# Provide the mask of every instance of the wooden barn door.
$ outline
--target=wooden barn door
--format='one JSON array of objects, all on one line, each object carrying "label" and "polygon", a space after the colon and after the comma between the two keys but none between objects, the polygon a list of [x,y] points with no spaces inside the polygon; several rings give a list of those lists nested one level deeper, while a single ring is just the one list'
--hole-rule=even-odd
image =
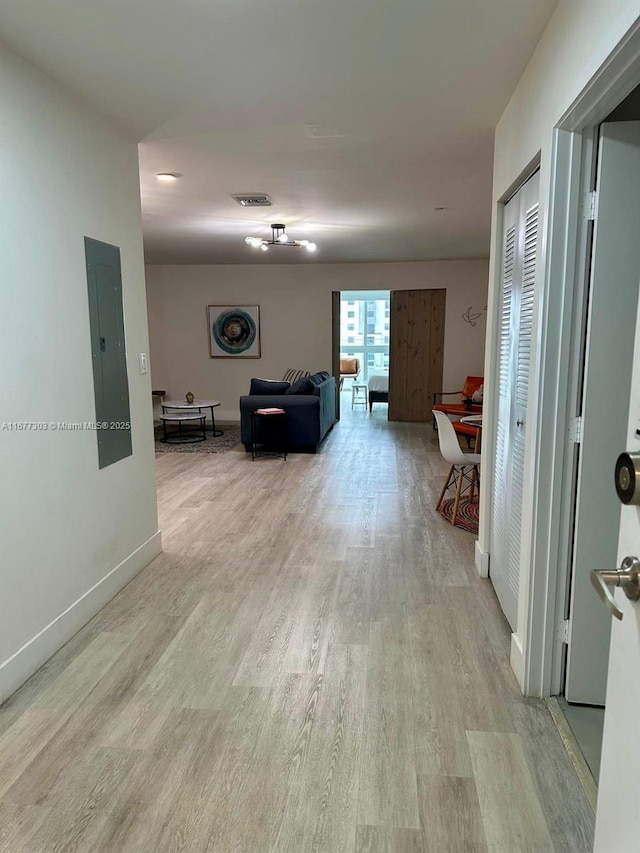
[{"label": "wooden barn door", "polygon": [[389,388],[389,420],[396,421],[427,422],[432,419],[433,393],[442,389],[446,289],[420,290],[391,291],[391,302]]}]

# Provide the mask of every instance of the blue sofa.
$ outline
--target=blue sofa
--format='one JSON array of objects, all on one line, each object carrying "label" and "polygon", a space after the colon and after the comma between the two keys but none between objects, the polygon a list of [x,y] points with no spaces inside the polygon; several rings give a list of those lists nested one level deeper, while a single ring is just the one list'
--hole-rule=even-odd
[{"label": "blue sofa", "polygon": [[[251,413],[257,409],[268,407],[283,408],[287,413],[287,444],[290,451],[316,452],[320,444],[336,422],[336,383],[334,377],[325,372],[319,372],[299,382],[308,382],[303,389],[304,393],[285,393],[295,389],[295,385],[289,388],[289,383],[279,382],[268,383],[262,380],[252,380],[252,388],[254,392],[240,398],[241,430],[241,440],[247,451],[251,451]],[[263,393],[255,393],[256,389]],[[260,444],[259,433],[257,439]]]}]

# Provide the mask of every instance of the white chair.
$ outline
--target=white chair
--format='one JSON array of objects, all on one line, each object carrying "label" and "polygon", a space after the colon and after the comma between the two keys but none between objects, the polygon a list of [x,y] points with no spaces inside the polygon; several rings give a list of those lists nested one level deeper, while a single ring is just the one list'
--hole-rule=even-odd
[{"label": "white chair", "polygon": [[481,460],[481,454],[464,453],[460,447],[458,437],[448,416],[443,412],[433,410],[433,415],[437,424],[441,456],[452,465],[435,508],[439,511],[449,487],[454,486],[456,490],[451,525],[455,524],[461,497],[468,489],[470,498],[473,502],[475,492],[479,490],[479,467]]}]

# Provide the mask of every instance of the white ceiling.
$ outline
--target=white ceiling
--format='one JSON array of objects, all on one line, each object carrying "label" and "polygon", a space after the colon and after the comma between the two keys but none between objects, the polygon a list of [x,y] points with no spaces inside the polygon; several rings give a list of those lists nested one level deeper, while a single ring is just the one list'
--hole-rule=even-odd
[{"label": "white ceiling", "polygon": [[[115,120],[139,141],[146,257],[151,263],[201,263],[387,261],[488,256],[493,130],[558,0],[255,0],[0,0],[0,29],[5,43]],[[317,254],[282,247],[259,253],[244,244],[246,234],[267,236],[269,222],[286,222],[291,237],[316,240]],[[239,192],[267,192],[275,201],[273,208],[242,209],[229,195]],[[174,185],[160,185],[154,175],[163,170],[183,175]]]}]

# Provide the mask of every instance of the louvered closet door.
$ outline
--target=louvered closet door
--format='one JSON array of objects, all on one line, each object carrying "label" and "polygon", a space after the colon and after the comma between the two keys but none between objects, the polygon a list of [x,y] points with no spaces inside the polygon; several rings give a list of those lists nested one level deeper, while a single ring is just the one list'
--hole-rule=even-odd
[{"label": "louvered closet door", "polygon": [[538,206],[539,180],[537,172],[505,206],[502,256],[497,375],[497,420],[495,440],[495,466],[493,475],[491,531],[490,576],[503,610],[512,628],[516,629],[519,588],[525,446],[529,377],[532,359],[534,290],[538,233]]}]

